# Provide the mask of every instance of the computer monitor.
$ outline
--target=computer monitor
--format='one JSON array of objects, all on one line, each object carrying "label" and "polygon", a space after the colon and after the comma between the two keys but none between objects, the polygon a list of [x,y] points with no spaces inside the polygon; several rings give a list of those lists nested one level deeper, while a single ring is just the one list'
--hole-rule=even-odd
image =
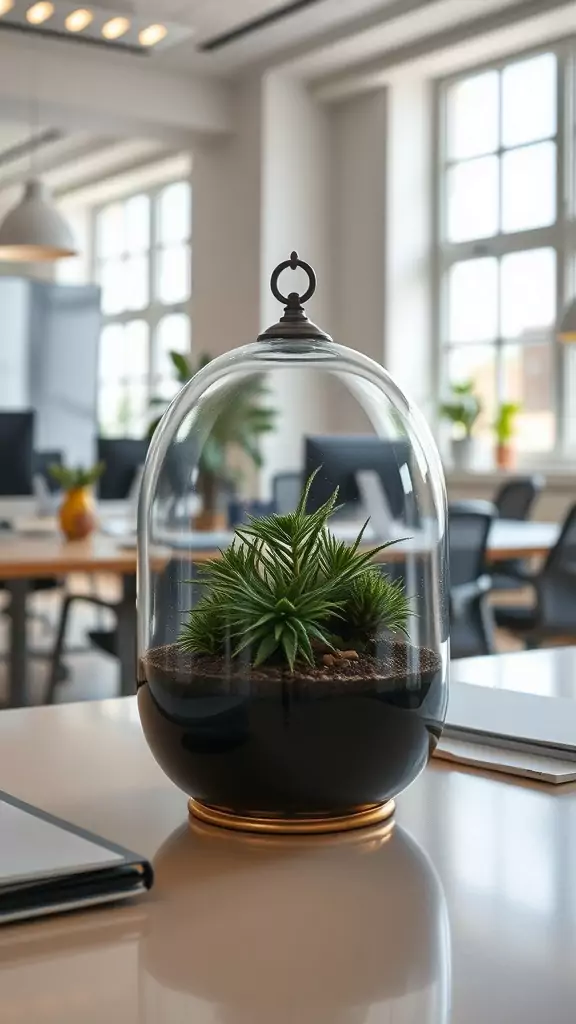
[{"label": "computer monitor", "polygon": [[351,435],[332,435],[305,438],[305,480],[316,468],[321,467],[314,479],[310,491],[307,506],[309,512],[314,511],[328,499],[337,487],[339,488],[339,503],[345,505],[347,512],[353,511],[355,505],[359,506],[361,499],[355,475],[358,471],[372,471],[377,474],[382,486],[391,516],[398,521],[417,525],[416,498],[414,494],[407,494],[401,470],[410,461],[410,446],[408,441],[402,440],[389,441],[375,436]]},{"label": "computer monitor", "polygon": [[18,496],[31,495],[33,491],[33,453],[34,413],[30,411],[2,411],[0,415],[0,496]]},{"label": "computer monitor", "polygon": [[105,468],[99,482],[99,498],[103,500],[124,500],[129,497],[136,477],[140,468],[145,461],[149,443],[148,439],[118,438],[98,438],[97,446],[98,460],[105,463]]}]

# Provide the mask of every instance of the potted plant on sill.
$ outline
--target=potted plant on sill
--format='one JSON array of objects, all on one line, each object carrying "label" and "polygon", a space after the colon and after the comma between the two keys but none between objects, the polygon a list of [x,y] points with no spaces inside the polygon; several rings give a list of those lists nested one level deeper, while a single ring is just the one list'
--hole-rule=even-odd
[{"label": "potted plant on sill", "polygon": [[436,650],[410,644],[411,601],[402,582],[394,581],[373,562],[393,541],[368,550],[362,544],[366,523],[352,544],[336,538],[327,525],[336,508],[337,492],[313,514],[305,511],[312,475],[293,514],[265,516],[237,529],[233,545],[203,567],[203,598],[187,615],[177,642],[148,650],[141,662],[138,697],[141,721],[152,752],[171,779],[192,796],[191,810],[204,820],[240,828],[285,831],[327,831],[385,819],[393,808],[392,798],[407,786],[423,768],[441,733],[445,695],[441,658]]},{"label": "potted plant on sill", "polygon": [[496,438],[496,465],[499,470],[509,471],[515,468],[516,461],[516,449],[513,441],[516,431],[516,419],[521,410],[521,404],[514,402],[502,402],[499,407],[497,416],[493,426]]},{"label": "potted plant on sill", "polygon": [[452,438],[452,462],[455,470],[466,471],[472,468],[474,461],[474,449],[475,441],[472,430],[482,410],[482,405],[479,397],[475,394],[473,381],[468,380],[458,383],[452,383],[451,388],[451,393],[445,401],[440,405],[440,415],[451,423],[456,428],[458,435]]},{"label": "potted plant on sill", "polygon": [[90,535],[96,528],[97,520],[92,488],[104,471],[105,464],[101,462],[90,468],[86,469],[82,467],[69,467],[55,464],[49,467],[49,471],[54,480],[58,482],[64,492],[64,497],[59,509],[59,525],[67,540],[81,540]]},{"label": "potted plant on sill", "polygon": [[[228,391],[224,402],[219,398],[214,401],[214,408],[210,408],[210,398],[204,410],[204,415],[210,423],[198,462],[197,490],[201,503],[201,509],[194,518],[193,525],[198,530],[216,530],[225,529],[227,525],[227,514],[221,507],[226,492],[238,479],[239,474],[230,468],[228,460],[231,448],[236,446],[258,470],[262,465],[260,441],[262,435],[273,430],[276,416],[276,410],[262,403],[269,392],[259,375],[233,384]],[[183,386],[199,371],[211,362],[211,357],[205,354],[199,355],[196,365],[179,352],[171,351],[169,355],[174,367],[178,383]],[[150,425],[148,433],[151,438],[161,418],[157,416]],[[165,399],[154,399],[152,404],[166,406]]]}]

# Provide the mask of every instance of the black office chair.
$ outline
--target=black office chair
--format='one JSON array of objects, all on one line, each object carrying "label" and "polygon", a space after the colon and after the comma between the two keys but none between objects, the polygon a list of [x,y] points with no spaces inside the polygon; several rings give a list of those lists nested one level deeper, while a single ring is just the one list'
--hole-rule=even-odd
[{"label": "black office chair", "polygon": [[[495,504],[500,518],[510,520],[526,521],[535,501],[545,485],[545,478],[538,474],[529,476],[516,477],[501,486],[495,498]],[[499,562],[497,569],[492,572],[493,590],[517,590],[524,587],[530,576],[530,570],[525,561],[518,559]]]},{"label": "black office chair", "polygon": [[497,625],[508,630],[524,641],[527,648],[537,647],[547,638],[570,637],[576,641],[576,503],[568,511],[558,541],[547,557],[540,571],[529,579],[534,589],[536,600],[532,606],[495,606],[494,613]]},{"label": "black office chair", "polygon": [[450,503],[448,518],[450,562],[450,607],[451,657],[456,658],[494,653],[493,618],[488,602],[492,581],[485,568],[488,537],[491,526],[497,514],[494,504],[484,501]]},{"label": "black office chair", "polygon": [[526,520],[536,499],[545,485],[545,478],[538,474],[528,476],[516,477],[503,484],[498,491],[494,501],[499,517],[503,519],[520,520]]}]

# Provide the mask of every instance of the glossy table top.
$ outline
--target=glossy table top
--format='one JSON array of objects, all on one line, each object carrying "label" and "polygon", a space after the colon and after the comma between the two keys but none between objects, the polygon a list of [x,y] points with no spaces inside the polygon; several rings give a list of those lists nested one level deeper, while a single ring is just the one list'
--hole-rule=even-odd
[{"label": "glossy table top", "polygon": [[529,651],[513,652],[496,656],[461,659],[452,663],[451,672],[451,680],[455,681],[493,688],[510,690],[535,694],[540,696],[576,699],[576,646],[570,646]]},{"label": "glossy table top", "polygon": [[[121,541],[99,533],[80,541],[66,542],[62,536],[56,532],[41,537],[15,533],[0,533],[0,579],[21,579],[59,576],[77,572],[86,573],[102,572],[130,575],[136,573],[136,546],[123,545]],[[170,551],[159,548],[154,550],[152,562],[155,567],[162,568],[170,557]]]},{"label": "glossy table top", "polygon": [[188,824],[185,798],[163,777],[143,742],[134,698],[0,713],[0,785],[9,792],[148,855],[156,867],[156,884],[150,895],[135,904],[0,929],[0,1019],[3,1024],[96,1024],[438,1024],[449,1021],[455,1024],[567,1024],[573,1022],[576,992],[576,785],[554,790],[433,764],[398,801],[397,824],[390,837],[377,829],[331,838],[255,839]]}]

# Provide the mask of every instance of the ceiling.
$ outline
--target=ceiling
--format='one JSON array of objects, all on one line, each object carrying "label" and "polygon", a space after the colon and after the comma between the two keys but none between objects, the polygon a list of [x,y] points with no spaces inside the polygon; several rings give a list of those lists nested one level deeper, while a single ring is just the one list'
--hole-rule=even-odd
[{"label": "ceiling", "polygon": [[[439,35],[464,30],[468,24],[472,35],[482,30],[481,21],[493,18],[505,25],[509,21],[556,9],[563,4],[568,8],[574,8],[573,0],[97,0],[97,7],[131,16],[134,21],[164,22],[187,30],[189,34],[172,45],[149,51],[143,60],[161,71],[226,76],[254,66],[262,67],[286,63],[311,78],[347,69],[352,65],[414,44],[435,49]],[[28,0],[15,0],[20,5]]]}]

